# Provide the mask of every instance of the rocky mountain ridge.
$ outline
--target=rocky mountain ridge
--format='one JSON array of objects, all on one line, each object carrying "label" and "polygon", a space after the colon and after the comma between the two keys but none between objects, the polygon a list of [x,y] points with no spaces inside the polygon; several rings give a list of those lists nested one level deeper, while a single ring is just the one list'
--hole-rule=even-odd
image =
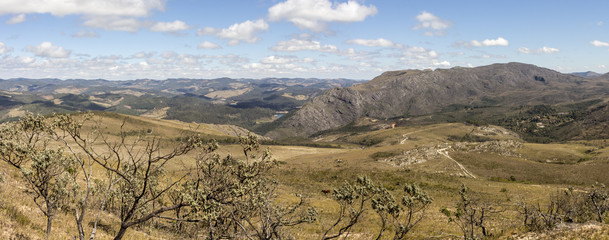
[{"label": "rocky mountain ridge", "polygon": [[310,100],[300,109],[283,120],[277,129],[266,134],[274,138],[290,136],[307,136],[320,131],[340,127],[350,123],[361,117],[370,117],[380,119],[424,115],[440,111],[444,107],[457,104],[476,106],[510,106],[569,103],[588,99],[603,98],[609,93],[609,83],[604,76],[593,78],[586,78],[522,63],[508,63],[469,68],[457,67],[449,69],[392,71],[384,73],[370,81],[347,88],[333,88]]}]

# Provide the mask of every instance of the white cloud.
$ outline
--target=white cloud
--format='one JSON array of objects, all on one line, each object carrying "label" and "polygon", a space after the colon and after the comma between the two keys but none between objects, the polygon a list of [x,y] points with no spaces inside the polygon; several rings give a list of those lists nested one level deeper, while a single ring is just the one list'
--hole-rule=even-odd
[{"label": "white cloud", "polygon": [[26,21],[26,15],[22,13],[14,16],[12,18],[5,22],[7,24],[16,24],[21,23],[25,21]]},{"label": "white cloud", "polygon": [[3,55],[4,54],[12,51],[12,48],[8,47],[2,42],[0,42],[0,55]]},{"label": "white cloud", "polygon": [[425,35],[430,36],[442,36],[446,34],[445,28],[446,29],[452,26],[451,22],[444,20],[428,12],[424,11],[422,13],[416,16],[416,17],[419,22],[418,24],[414,26],[414,30],[423,29],[429,29],[425,33]]},{"label": "white cloud", "polygon": [[71,35],[72,37],[77,38],[96,38],[100,36],[96,33],[97,32],[92,31],[80,31]]},{"label": "white cloud", "polygon": [[333,45],[322,45],[319,41],[308,40],[293,39],[286,41],[279,41],[274,47],[270,48],[275,51],[291,52],[300,51],[317,51],[331,53],[338,53],[339,51],[337,47]]},{"label": "white cloud", "polygon": [[609,43],[608,42],[604,42],[597,40],[593,40],[595,41],[592,41],[589,43],[597,47],[609,47]]},{"label": "white cloud", "polygon": [[418,68],[446,67],[451,66],[451,63],[447,61],[438,60],[439,56],[437,52],[433,50],[429,50],[422,47],[415,46],[411,46],[405,48],[400,58],[402,62],[415,67]]},{"label": "white cloud", "polygon": [[198,46],[199,49],[221,49],[221,45],[220,47],[219,45],[208,41],[203,41],[205,42],[201,42]]},{"label": "white cloud", "polygon": [[367,6],[362,5],[357,1],[351,0],[341,3],[333,3],[328,0],[287,0],[287,1],[279,3],[269,8],[268,13],[270,21],[279,21],[284,19],[290,22],[302,29],[308,29],[314,31],[324,31],[327,22],[356,22],[365,20],[366,17],[374,15],[378,12],[375,6],[371,5]]},{"label": "white cloud", "polygon": [[347,41],[348,44],[353,44],[371,47],[387,47],[400,48],[404,47],[400,44],[397,44],[389,40],[381,38],[377,38],[379,39],[352,39]]},{"label": "white cloud", "polygon": [[271,55],[260,60],[260,63],[269,64],[282,64],[303,63],[310,63],[315,62],[315,60],[311,58],[302,58],[302,59],[295,56],[279,56]]},{"label": "white cloud", "polygon": [[295,56],[278,56],[272,55],[262,59],[258,62],[253,63],[249,63],[241,65],[241,68],[252,73],[262,74],[270,76],[276,76],[280,75],[300,73],[314,71],[311,67],[311,63],[315,62],[315,60],[311,58],[299,58]]},{"label": "white cloud", "polygon": [[451,66],[451,63],[447,61],[443,61],[435,60],[436,59],[432,60],[432,64],[435,66],[447,67]]},{"label": "white cloud", "polygon": [[476,40],[473,40],[470,42],[471,46],[478,47],[498,46],[508,46],[509,44],[508,40],[505,39],[501,37],[496,38],[498,39],[486,39],[481,42]]},{"label": "white cloud", "polygon": [[185,22],[178,20],[176,20],[172,22],[158,22],[151,27],[150,30],[158,32],[175,32],[173,33],[180,31],[189,29],[192,27],[188,26]]},{"label": "white cloud", "polygon": [[544,47],[536,49],[531,49],[524,47],[519,48],[518,50],[520,53],[529,54],[552,54],[560,52],[560,50],[558,49],[544,46]]},{"label": "white cloud", "polygon": [[90,18],[83,23],[83,25],[88,27],[99,28],[107,30],[120,31],[132,32],[136,32],[139,28],[148,26],[151,24],[148,22],[143,22],[135,18],[126,18],[115,16],[106,16],[104,17],[98,17]]},{"label": "white cloud", "polygon": [[597,24],[597,26],[603,26],[604,24],[604,22],[602,21],[598,21]]},{"label": "white cloud", "polygon": [[132,58],[139,58],[137,59],[149,58],[153,57],[156,53],[157,52],[145,52],[141,51],[143,52],[139,52],[133,55],[132,54]]},{"label": "white cloud", "polygon": [[236,23],[225,29],[217,29],[209,27],[204,28],[198,30],[198,35],[215,35],[216,37],[229,40],[229,45],[238,45],[242,41],[250,43],[255,43],[261,39],[256,35],[259,33],[265,31],[269,29],[268,23],[262,19],[257,19],[259,20],[253,21],[248,20],[242,23]]},{"label": "white cloud", "polygon": [[37,46],[27,46],[26,50],[31,52],[40,57],[55,58],[67,58],[71,55],[71,50],[67,50],[62,47],[53,45],[51,42],[44,42]]},{"label": "white cloud", "polygon": [[79,0],[2,0],[0,3],[0,15],[7,14],[21,14],[38,13],[42,14],[46,13],[58,16],[62,16],[75,14],[78,15],[101,16],[124,16],[143,17],[148,15],[153,10],[164,10],[166,0],[85,0],[87,1]]},{"label": "white cloud", "polygon": [[251,63],[247,64],[244,64],[242,67],[245,69],[259,70],[262,69],[269,69],[273,67],[272,65],[260,63]]},{"label": "white cloud", "polygon": [[294,62],[296,58],[292,57],[280,57],[272,55],[273,56],[269,56],[260,60],[261,63],[268,64],[285,64],[289,63]]},{"label": "white cloud", "polygon": [[473,47],[480,47],[501,46],[509,46],[509,41],[501,37],[496,38],[498,39],[486,39],[482,41],[474,40],[473,40],[469,42],[462,42],[462,41],[454,43],[453,46],[458,47],[472,48]]},{"label": "white cloud", "polygon": [[35,60],[37,59],[30,57],[21,56],[17,58],[18,62],[24,64],[29,65],[27,64],[31,64],[37,61]]}]

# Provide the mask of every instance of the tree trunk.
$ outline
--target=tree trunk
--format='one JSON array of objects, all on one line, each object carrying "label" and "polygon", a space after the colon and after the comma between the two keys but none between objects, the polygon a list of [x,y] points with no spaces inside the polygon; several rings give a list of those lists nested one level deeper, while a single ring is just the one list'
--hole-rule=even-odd
[{"label": "tree trunk", "polygon": [[54,216],[54,207],[52,202],[51,202],[47,199],[45,199],[46,211],[47,222],[46,233],[46,238],[47,240],[50,239],[52,227],[52,223]]},{"label": "tree trunk", "polygon": [[46,238],[47,240],[50,239],[51,232],[52,226],[53,216],[50,212],[50,209],[49,211],[49,215],[47,217],[47,221],[46,234]]},{"label": "tree trunk", "polygon": [[121,240],[123,238],[126,231],[128,227],[126,227],[123,225],[121,225],[121,227],[118,232],[114,239],[115,240]]}]

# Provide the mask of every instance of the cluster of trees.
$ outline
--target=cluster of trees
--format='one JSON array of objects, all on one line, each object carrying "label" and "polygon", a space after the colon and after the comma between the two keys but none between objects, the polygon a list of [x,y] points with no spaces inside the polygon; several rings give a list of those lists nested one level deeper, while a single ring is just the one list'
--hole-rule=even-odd
[{"label": "cluster of trees", "polygon": [[[76,224],[75,239],[94,239],[102,213],[109,213],[119,220],[113,239],[122,239],[129,228],[160,220],[182,234],[193,237],[203,235],[208,239],[281,239],[290,236],[291,228],[301,224],[317,222],[320,216],[315,208],[309,206],[305,197],[298,195],[292,200],[280,201],[277,197],[277,183],[271,177],[270,172],[277,164],[268,149],[263,149],[255,136],[239,137],[243,156],[222,155],[217,152],[218,144],[195,135],[177,138],[162,138],[143,131],[136,135],[123,124],[118,132],[110,132],[91,114],[83,114],[76,117],[71,115],[57,115],[50,117],[28,115],[19,121],[0,125],[0,159],[19,171],[27,187],[27,193],[47,220],[47,237],[51,236],[54,219],[60,214],[71,214]],[[353,182],[347,182],[332,191],[332,198],[338,206],[338,211],[332,214],[334,218],[325,220],[320,235],[323,240],[346,238],[364,217],[366,211],[375,211],[379,227],[375,239],[405,239],[407,235],[425,217],[433,198],[416,184],[406,184],[399,200],[384,186],[375,183],[365,176]],[[532,204],[522,200],[517,203],[523,226],[532,231],[549,229],[561,222],[584,222],[590,220],[605,221],[609,210],[609,192],[604,185],[599,184],[585,191],[570,190],[552,195],[547,204]],[[487,226],[491,217],[503,211],[497,205],[485,202],[471,195],[464,185],[455,206],[448,208],[442,208],[441,212],[462,231],[464,239],[473,239],[492,235]],[[167,166],[174,163],[175,159],[187,154],[192,160],[177,171],[168,172]]]}]

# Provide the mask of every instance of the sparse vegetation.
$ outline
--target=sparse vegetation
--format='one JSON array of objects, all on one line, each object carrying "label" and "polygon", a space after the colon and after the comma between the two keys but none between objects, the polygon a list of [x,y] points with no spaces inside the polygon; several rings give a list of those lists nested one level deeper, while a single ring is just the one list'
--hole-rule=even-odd
[{"label": "sparse vegetation", "polygon": [[[51,151],[64,150],[54,158],[73,162],[63,165],[70,175],[64,201],[54,216],[50,239],[82,238],[119,239],[121,230],[123,239],[177,238],[190,239],[205,237],[212,239],[409,239],[500,238],[547,234],[554,236],[574,236],[561,229],[582,228],[592,221],[600,224],[580,236],[597,236],[607,231],[608,211],[607,189],[601,184],[609,184],[609,179],[605,172],[609,157],[608,145],[599,139],[547,144],[526,143],[515,133],[497,126],[450,123],[358,130],[353,132],[329,131],[317,136],[314,141],[305,138],[271,144],[268,152],[254,136],[240,138],[208,130],[206,126],[104,113],[40,117],[44,125],[55,130],[43,134]],[[32,196],[22,190],[28,184],[21,170],[3,161],[0,186],[0,227],[9,226],[7,238],[35,239],[44,237],[46,219],[33,201],[15,201],[13,196]],[[162,163],[148,165],[148,155],[161,157],[195,141],[197,146]],[[399,158],[426,159],[399,165],[385,159]],[[145,191],[128,182],[148,183]],[[139,205],[133,205],[138,192],[143,194]],[[462,176],[463,168],[478,178]],[[153,174],[146,180],[146,168]],[[131,217],[126,217],[131,209],[136,209]],[[464,191],[461,183],[469,187]]]}]

